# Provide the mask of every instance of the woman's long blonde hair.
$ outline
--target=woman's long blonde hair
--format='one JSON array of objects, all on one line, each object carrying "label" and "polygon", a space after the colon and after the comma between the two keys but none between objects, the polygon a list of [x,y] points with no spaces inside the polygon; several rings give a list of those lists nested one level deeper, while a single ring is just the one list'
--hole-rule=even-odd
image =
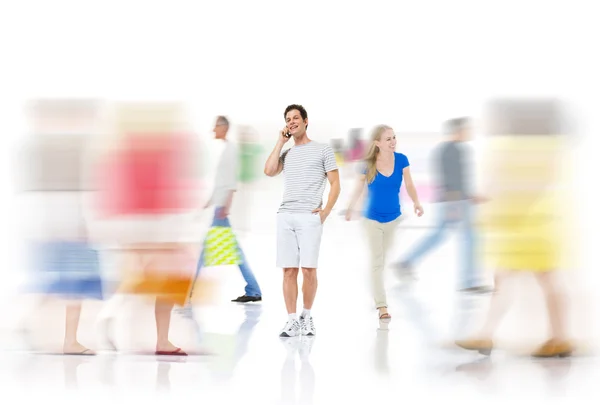
[{"label": "woman's long blonde hair", "polygon": [[375,143],[375,141],[380,141],[383,133],[387,130],[393,129],[386,125],[379,125],[373,129],[371,137],[371,142],[366,154],[364,160],[366,164],[366,176],[367,184],[370,184],[375,179],[377,170],[376,167],[376,162],[380,149]]}]

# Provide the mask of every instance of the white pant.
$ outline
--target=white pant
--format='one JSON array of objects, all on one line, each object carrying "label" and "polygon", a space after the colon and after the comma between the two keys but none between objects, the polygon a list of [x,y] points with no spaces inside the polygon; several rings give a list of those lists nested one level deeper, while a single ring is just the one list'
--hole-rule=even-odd
[{"label": "white pant", "polygon": [[323,227],[319,213],[277,213],[277,267],[286,268],[317,268]]},{"label": "white pant", "polygon": [[397,226],[399,222],[399,218],[390,222],[385,223],[381,223],[377,221],[365,218],[364,222],[368,237],[371,254],[371,273],[372,289],[375,302],[376,308],[387,307],[386,293],[384,283],[384,271],[387,252],[392,244]]}]

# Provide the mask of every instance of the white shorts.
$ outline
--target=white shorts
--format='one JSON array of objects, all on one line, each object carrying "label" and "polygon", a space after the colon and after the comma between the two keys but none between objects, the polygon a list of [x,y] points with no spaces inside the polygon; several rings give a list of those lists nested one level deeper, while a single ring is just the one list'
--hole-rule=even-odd
[{"label": "white shorts", "polygon": [[319,213],[277,213],[277,267],[286,268],[317,268],[323,227]]}]

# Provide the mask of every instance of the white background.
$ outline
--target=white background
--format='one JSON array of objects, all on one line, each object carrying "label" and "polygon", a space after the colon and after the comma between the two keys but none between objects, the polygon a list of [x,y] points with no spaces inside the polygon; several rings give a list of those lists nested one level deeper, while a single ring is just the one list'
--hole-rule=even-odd
[{"label": "white background", "polygon": [[[276,136],[276,129],[283,124],[282,110],[289,103],[302,103],[308,110],[313,138],[345,137],[348,128],[388,123],[399,132],[438,132],[442,120],[459,115],[479,116],[485,100],[499,96],[556,96],[570,102],[576,137],[575,190],[571,204],[563,209],[580,217],[579,232],[573,235],[582,247],[582,270],[577,276],[588,292],[598,291],[596,234],[598,230],[597,186],[598,78],[596,2],[592,1],[362,1],[85,1],[23,1],[3,2],[0,8],[0,97],[2,221],[0,245],[3,259],[0,291],[7,304],[23,269],[15,268],[13,248],[18,207],[11,192],[10,148],[27,132],[21,109],[23,101],[37,97],[94,97],[117,100],[167,99],[187,101],[199,135],[208,138],[216,114],[227,114],[233,121],[254,125],[265,139]],[[263,215],[271,215],[271,207],[277,204],[278,192],[273,194]],[[254,255],[270,255],[272,249]]]}]

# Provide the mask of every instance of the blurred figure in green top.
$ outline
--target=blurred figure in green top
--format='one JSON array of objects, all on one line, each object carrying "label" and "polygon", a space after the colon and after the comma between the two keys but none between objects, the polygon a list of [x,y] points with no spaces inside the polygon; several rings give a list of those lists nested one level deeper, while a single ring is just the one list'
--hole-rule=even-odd
[{"label": "blurred figure in green top", "polygon": [[256,192],[257,188],[256,184],[259,177],[263,175],[263,169],[262,165],[264,158],[262,157],[263,151],[258,131],[249,125],[240,125],[238,128],[238,186],[238,204],[233,207],[236,220],[236,226],[239,231],[246,232],[250,232],[252,229],[251,219],[252,221],[253,200],[257,197]]},{"label": "blurred figure in green top", "polygon": [[240,182],[245,184],[252,183],[262,174],[262,162],[261,158],[262,148],[258,138],[258,134],[251,126],[241,126],[239,129],[239,166],[238,179]]}]

